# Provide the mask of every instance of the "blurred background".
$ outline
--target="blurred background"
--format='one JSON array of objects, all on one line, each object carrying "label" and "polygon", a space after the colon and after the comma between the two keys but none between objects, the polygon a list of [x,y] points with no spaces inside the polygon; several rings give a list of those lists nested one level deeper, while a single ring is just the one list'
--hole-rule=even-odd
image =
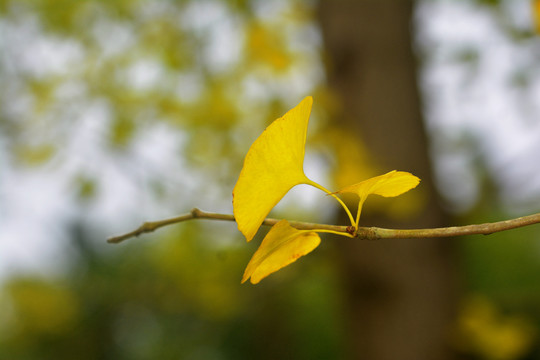
[{"label": "blurred background", "polygon": [[[501,220],[540,211],[540,46],[538,14],[540,5],[528,0],[411,1],[189,0],[149,1],[1,0],[0,7],[0,359],[276,359],[540,359],[540,226],[534,226],[491,235],[452,239],[367,241],[325,237],[318,250],[256,285],[239,285],[243,270],[265,233],[265,229],[248,245],[233,223],[190,221],[113,246],[104,242],[108,236],[130,231],[143,222],[185,213],[193,207],[232,214],[231,194],[248,148],[265,127],[309,94],[315,98],[308,134],[305,167],[307,176],[333,190],[394,169],[409,171],[423,178],[420,188],[394,200],[369,199],[361,224],[406,228],[467,224]],[[347,223],[331,199],[301,185],[290,192],[270,215],[313,222]]]}]

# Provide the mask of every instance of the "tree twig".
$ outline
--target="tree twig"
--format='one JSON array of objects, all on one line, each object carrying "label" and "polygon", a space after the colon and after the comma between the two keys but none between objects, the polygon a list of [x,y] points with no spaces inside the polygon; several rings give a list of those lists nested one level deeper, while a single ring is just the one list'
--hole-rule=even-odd
[{"label": "tree twig", "polygon": [[[488,223],[460,226],[438,228],[418,229],[390,229],[374,227],[360,227],[355,231],[349,227],[345,226],[322,224],[293,221],[288,221],[292,226],[298,229],[306,230],[323,229],[346,233],[351,233],[357,238],[368,240],[387,239],[424,238],[450,237],[477,234],[489,235],[489,234],[531,225],[540,223],[540,213],[530,215],[503,221]],[[146,222],[133,231],[117,236],[110,237],[106,242],[113,243],[119,243],[132,237],[136,237],[144,233],[153,232],[159,228],[189,220],[198,219],[205,219],[229,221],[235,221],[234,215],[208,212],[195,208],[188,213],[175,217],[158,221]],[[263,225],[272,226],[281,220],[277,219],[268,218],[264,220]]]},{"label": "tree twig", "polygon": [[354,236],[368,240],[387,239],[426,238],[449,237],[480,234],[487,235],[494,233],[518,228],[535,224],[540,223],[540,213],[497,222],[459,226],[437,228],[417,229],[389,229],[373,227],[359,227]]},{"label": "tree twig", "polygon": [[[119,243],[132,237],[136,237],[144,233],[152,232],[162,227],[193,219],[205,219],[229,221],[235,221],[234,216],[229,214],[223,214],[204,211],[194,207],[189,213],[175,217],[158,221],[146,222],[133,231],[122,235],[110,237],[107,241],[109,243]],[[346,232],[347,227],[345,226],[322,224],[294,221],[289,221],[290,225],[298,229],[306,230],[319,229],[331,230],[341,232]],[[266,218],[262,224],[268,226],[272,226],[277,223],[281,219]]]}]

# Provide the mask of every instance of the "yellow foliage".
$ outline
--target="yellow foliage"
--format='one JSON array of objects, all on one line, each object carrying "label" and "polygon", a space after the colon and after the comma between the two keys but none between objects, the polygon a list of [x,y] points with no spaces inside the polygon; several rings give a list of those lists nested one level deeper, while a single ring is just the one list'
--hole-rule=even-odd
[{"label": "yellow foliage", "polygon": [[375,194],[387,197],[394,197],[402,194],[415,187],[419,184],[420,180],[419,178],[407,172],[393,170],[383,175],[377,176],[353,185],[348,186],[334,193],[345,193],[345,192],[357,194],[360,198],[364,198],[371,194]]},{"label": "yellow foliage", "polygon": [[14,307],[14,328],[26,333],[33,333],[47,335],[56,335],[64,333],[71,330],[73,326],[77,323],[79,314],[79,305],[76,298],[68,289],[37,282],[20,281],[12,283],[8,287],[8,298],[11,299]]},{"label": "yellow foliage", "polygon": [[356,219],[356,225],[357,227],[360,216],[362,207],[367,197],[371,194],[376,194],[385,197],[393,197],[398,196],[414,188],[419,184],[420,180],[419,178],[407,172],[399,171],[394,170],[383,175],[377,176],[358,183],[353,185],[348,186],[334,193],[336,194],[347,193],[352,193],[358,195],[360,199],[358,207],[358,211]]},{"label": "yellow foliage", "polygon": [[136,129],[136,126],[133,120],[130,118],[122,116],[118,116],[114,118],[111,128],[111,132],[110,137],[111,137],[111,141],[115,146],[124,147],[128,145],[133,137]]},{"label": "yellow foliage", "polygon": [[[224,86],[220,82],[210,84],[206,91],[207,95],[203,98],[199,99],[190,106],[186,106],[183,112],[189,111],[188,118],[193,125],[199,125],[203,124],[206,126],[211,125],[215,128],[225,130],[235,125],[240,116],[238,107],[235,105],[234,98],[231,94],[234,90]],[[208,107],[208,99],[211,99],[211,105]]]},{"label": "yellow foliage", "polygon": [[293,186],[304,183],[311,183],[304,173],[303,167],[307,129],[313,98],[307,97],[294,108],[268,126],[267,128],[251,146],[244,160],[244,164],[233,192],[233,207],[236,220],[239,229],[249,241],[253,238],[263,221],[270,211]]},{"label": "yellow foliage", "polygon": [[458,345],[465,351],[480,355],[482,359],[497,360],[505,360],[520,359],[532,346],[537,336],[534,326],[528,319],[520,316],[512,315],[503,315],[496,309],[495,305],[485,298],[481,297],[473,297],[466,302],[458,320],[459,332],[459,341]]},{"label": "yellow foliage", "polygon": [[286,51],[286,45],[284,39],[280,37],[278,33],[257,23],[254,24],[248,29],[246,47],[248,57],[252,59],[254,63],[268,64],[272,69],[281,71],[286,69],[292,64],[292,58]]},{"label": "yellow foliage", "polygon": [[45,163],[51,159],[56,153],[56,149],[54,145],[50,144],[42,144],[33,146],[26,144],[22,144],[15,148],[15,153],[19,161],[27,165],[41,165]]},{"label": "yellow foliage", "polygon": [[[386,197],[395,197],[417,186],[421,179],[407,172],[393,171],[344,188],[334,193],[307,178],[303,170],[306,134],[312,103],[312,97],[306,97],[300,104],[272,123],[251,146],[245,158],[243,167],[233,193],[233,206],[235,218],[239,229],[250,242],[270,211],[293,186],[300,184],[307,184],[315,187],[334,197],[343,207],[349,216],[352,225],[358,226],[362,205],[369,194],[376,194]],[[251,277],[251,282],[255,284],[268,275],[293,262],[299,257],[311,252],[321,242],[317,232],[330,232],[345,236],[353,236],[349,233],[324,229],[314,229],[306,232],[294,229],[285,221],[279,221],[269,232],[247,266],[242,282]],[[335,193],[354,193],[360,197],[356,222],[348,208]]]},{"label": "yellow foliage", "polygon": [[253,256],[248,264],[242,279],[242,284],[251,277],[251,284],[258,284],[262,279],[297,260],[298,258],[307,254],[314,250],[320,243],[320,238],[315,232],[298,230],[290,226],[287,220],[282,220],[275,224],[263,240],[260,246]]}]

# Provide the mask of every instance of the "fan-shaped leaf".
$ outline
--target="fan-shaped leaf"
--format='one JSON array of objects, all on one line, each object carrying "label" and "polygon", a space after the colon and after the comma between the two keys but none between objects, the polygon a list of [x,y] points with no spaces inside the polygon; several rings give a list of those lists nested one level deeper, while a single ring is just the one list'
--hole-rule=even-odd
[{"label": "fan-shaped leaf", "polygon": [[312,97],[306,97],[294,108],[268,126],[264,132],[254,142],[247,153],[241,173],[233,191],[233,206],[235,218],[239,229],[249,242],[252,239],[263,221],[270,211],[293,186],[303,183],[310,183],[303,170],[304,152],[308,122],[312,104]]},{"label": "fan-shaped leaf", "polygon": [[414,188],[419,184],[420,180],[419,178],[407,172],[399,171],[394,170],[386,174],[374,177],[350,186],[348,186],[334,193],[334,194],[345,193],[352,193],[357,194],[360,198],[358,207],[358,211],[356,219],[356,225],[357,227],[363,203],[370,194],[375,194],[387,197],[394,197],[402,194]]},{"label": "fan-shaped leaf", "polygon": [[320,243],[320,237],[314,232],[300,231],[290,226],[287,220],[281,220],[271,228],[258,249],[254,254],[247,266],[243,276],[242,283],[251,277],[251,283],[256,284],[270,274],[277,271],[295,261],[300,257],[309,253],[317,247]]},{"label": "fan-shaped leaf", "polygon": [[407,172],[399,171],[394,170],[388,173],[368,179],[353,185],[348,186],[334,193],[355,193],[361,198],[365,197],[371,194],[375,194],[387,197],[394,197],[402,194],[414,188],[419,184],[420,180],[419,178]]}]

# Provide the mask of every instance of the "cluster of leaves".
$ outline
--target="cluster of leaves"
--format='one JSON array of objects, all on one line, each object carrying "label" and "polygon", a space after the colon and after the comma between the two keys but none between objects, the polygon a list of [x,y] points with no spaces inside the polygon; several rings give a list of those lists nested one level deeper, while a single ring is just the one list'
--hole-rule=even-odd
[{"label": "cluster of leaves", "polygon": [[[301,184],[306,184],[314,187],[333,197],[344,209],[348,215],[351,225],[346,232],[323,229],[298,230],[291,226],[287,220],[282,220],[272,227],[253,256],[245,271],[242,282],[250,279],[254,285],[270,274],[293,262],[312,251],[321,243],[318,233],[327,232],[353,238],[358,227],[362,207],[368,195],[375,194],[387,197],[395,197],[417,186],[421,179],[409,173],[396,170],[355,184],[334,192],[313,181],[306,176],[303,169],[307,128],[313,101],[312,97],[306,97],[299,104],[269,126],[252,145],[247,154],[237,183],[233,192],[233,201],[234,213],[239,229],[248,241],[252,240],[265,218],[271,210],[292,187]],[[356,217],[354,217],[348,207],[336,194],[351,193],[358,195],[359,199]]]}]

